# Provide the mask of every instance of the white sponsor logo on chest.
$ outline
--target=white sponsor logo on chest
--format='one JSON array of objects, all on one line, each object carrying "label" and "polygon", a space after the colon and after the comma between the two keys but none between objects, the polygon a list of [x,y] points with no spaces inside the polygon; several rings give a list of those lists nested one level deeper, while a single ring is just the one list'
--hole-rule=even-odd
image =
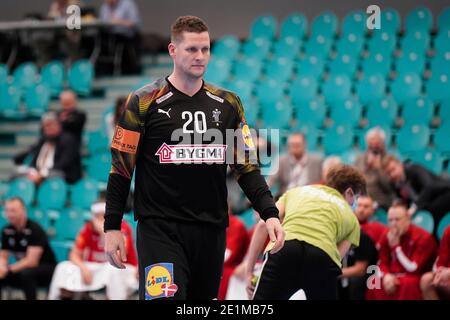
[{"label": "white sponsor logo on chest", "polygon": [[164,142],[155,154],[155,155],[159,156],[159,162],[162,163],[225,163],[226,150],[227,146],[225,145],[212,144],[204,145],[168,145]]}]

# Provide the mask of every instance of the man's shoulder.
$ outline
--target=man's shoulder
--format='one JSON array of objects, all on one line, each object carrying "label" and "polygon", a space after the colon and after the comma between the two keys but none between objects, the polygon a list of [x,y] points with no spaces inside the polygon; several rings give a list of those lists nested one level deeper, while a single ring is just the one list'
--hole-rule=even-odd
[{"label": "man's shoulder", "polygon": [[163,96],[169,92],[169,88],[167,80],[164,78],[160,78],[143,86],[132,92],[132,94],[138,97],[140,102],[142,101],[147,102],[151,102]]},{"label": "man's shoulder", "polygon": [[223,103],[224,102],[226,102],[232,106],[242,108],[242,105],[239,96],[235,93],[231,91],[225,89],[209,83],[205,82],[204,85],[204,89],[209,97]]}]

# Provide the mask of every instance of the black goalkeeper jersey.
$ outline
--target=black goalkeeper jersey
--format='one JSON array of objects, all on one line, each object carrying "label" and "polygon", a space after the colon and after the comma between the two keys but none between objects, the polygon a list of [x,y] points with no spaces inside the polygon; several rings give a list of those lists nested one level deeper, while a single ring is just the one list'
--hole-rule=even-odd
[{"label": "black goalkeeper jersey", "polygon": [[[129,95],[126,108],[119,122],[111,145],[112,157],[112,167],[108,184],[105,229],[118,229],[129,184],[135,168],[134,212],[137,219],[151,217],[172,219],[180,221],[204,222],[223,227],[228,226],[226,176],[227,164],[231,167],[246,194],[260,212],[267,210],[264,216],[277,216],[276,208],[271,195],[255,161],[256,153],[244,115],[243,108],[239,98],[234,94],[206,83],[202,87],[192,98],[178,90],[166,79],[158,80],[136,91]],[[230,140],[230,130],[240,132]],[[240,179],[244,176],[252,178]]]}]

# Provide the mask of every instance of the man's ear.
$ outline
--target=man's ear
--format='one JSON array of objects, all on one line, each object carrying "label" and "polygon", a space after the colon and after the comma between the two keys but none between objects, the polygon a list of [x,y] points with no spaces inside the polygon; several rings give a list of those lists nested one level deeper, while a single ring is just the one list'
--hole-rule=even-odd
[{"label": "man's ear", "polygon": [[172,42],[170,42],[168,46],[168,51],[170,56],[173,57],[175,54],[175,44]]}]

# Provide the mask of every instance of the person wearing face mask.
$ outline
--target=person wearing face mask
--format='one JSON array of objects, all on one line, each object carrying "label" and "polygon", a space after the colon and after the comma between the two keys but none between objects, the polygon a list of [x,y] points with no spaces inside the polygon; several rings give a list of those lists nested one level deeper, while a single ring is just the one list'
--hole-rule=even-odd
[{"label": "person wearing face mask", "polygon": [[401,200],[398,200],[393,203],[388,212],[388,218],[389,230],[384,236],[380,243],[379,260],[378,266],[380,270],[379,277],[379,287],[369,288],[367,297],[370,299],[383,300],[415,300],[422,299],[420,284],[420,279],[423,274],[430,270],[435,257],[437,246],[433,236],[423,229],[412,224],[408,211],[407,204]]},{"label": "person wearing face mask", "polygon": [[[40,184],[44,179],[53,176],[60,176],[64,178],[67,183],[73,183],[81,178],[81,156],[79,150],[79,141],[73,136],[62,131],[61,123],[55,113],[49,112],[42,117],[42,125],[43,133],[39,141],[28,150],[19,154],[14,157],[14,163],[19,166],[16,172],[25,176],[36,184]],[[27,159],[31,160],[29,165],[25,165]]]},{"label": "person wearing face mask", "polygon": [[365,138],[367,147],[367,150],[356,158],[354,165],[363,173],[367,183],[367,192],[377,204],[380,207],[387,210],[394,199],[395,195],[395,192],[391,185],[387,176],[382,169],[382,161],[387,155],[385,144],[386,135],[383,129],[375,127],[367,131]]},{"label": "person wearing face mask", "polygon": [[435,228],[434,233],[435,234],[440,221],[445,214],[450,211],[450,180],[436,175],[424,167],[420,165],[412,163],[404,163],[392,156],[388,156],[383,161],[382,166],[400,198],[407,202],[410,207],[408,212],[411,217],[416,211],[423,210],[427,210],[433,215]]},{"label": "person wearing face mask", "polygon": [[358,221],[352,210],[355,206],[358,196],[366,192],[366,184],[363,175],[351,166],[339,164],[330,169],[326,177],[325,185],[312,185],[294,188],[283,194],[277,203],[283,227],[286,233],[286,239],[284,247],[276,253],[270,253],[272,245],[268,245],[266,249],[266,257],[261,274],[255,288],[253,272],[256,260],[264,245],[267,235],[262,222],[257,225],[253,234],[247,258],[247,291],[254,300],[273,299],[289,299],[301,289],[308,300],[337,299],[337,279],[341,272],[341,260],[345,256],[351,245],[358,246],[360,238],[360,229]]},{"label": "person wearing face mask", "polygon": [[104,248],[104,235],[103,228],[105,208],[105,202],[98,202],[92,205],[91,211],[93,215],[92,219],[85,224],[78,235],[69,256],[69,261],[63,261],[57,265],[50,287],[48,300],[69,299],[82,299],[87,296],[86,292],[93,291],[106,287],[106,295],[109,300],[125,300],[132,292],[137,290],[137,257],[133,242],[131,227],[124,220],[122,223],[121,232],[124,239],[126,255],[127,259],[126,264],[127,268],[122,270],[110,266],[106,259]]}]

